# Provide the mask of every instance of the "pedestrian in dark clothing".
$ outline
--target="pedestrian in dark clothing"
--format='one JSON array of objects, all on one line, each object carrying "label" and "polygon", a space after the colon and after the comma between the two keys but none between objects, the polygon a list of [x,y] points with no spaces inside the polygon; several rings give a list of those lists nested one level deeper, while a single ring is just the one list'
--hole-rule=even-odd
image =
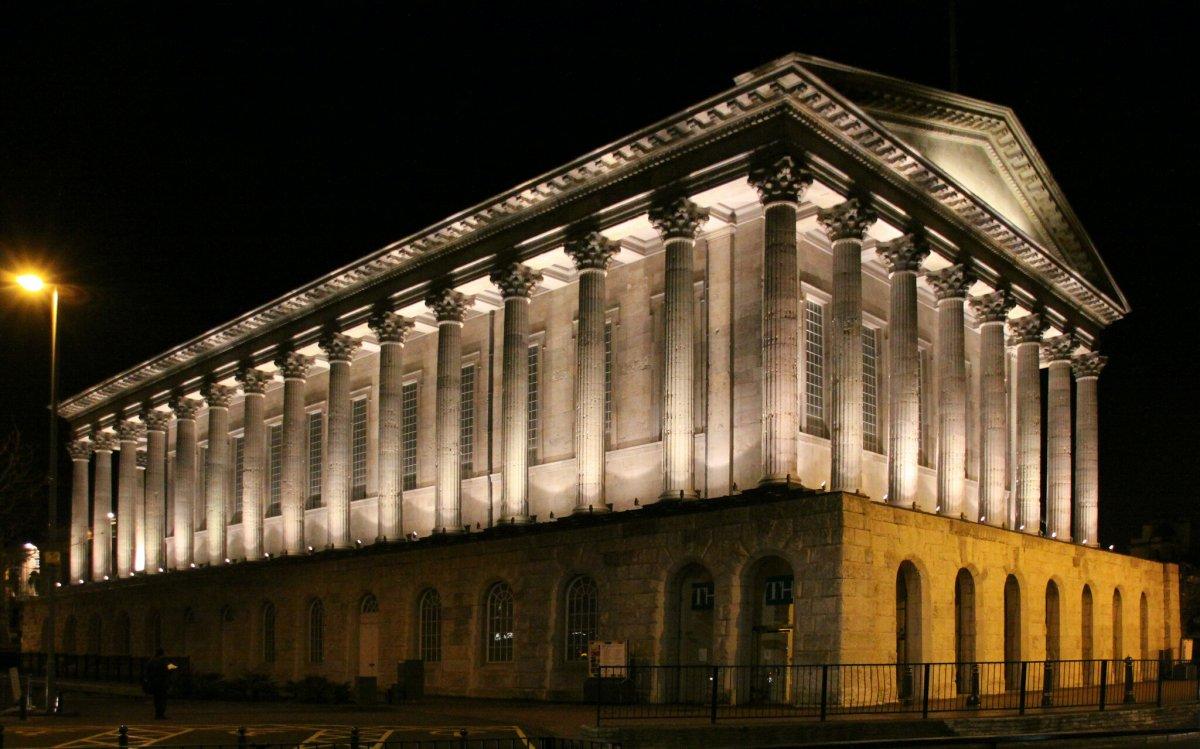
[{"label": "pedestrian in dark clothing", "polygon": [[153,658],[146,664],[143,680],[143,686],[145,691],[153,696],[155,715],[155,719],[165,719],[166,700],[171,663],[164,656],[164,652],[160,647]]}]

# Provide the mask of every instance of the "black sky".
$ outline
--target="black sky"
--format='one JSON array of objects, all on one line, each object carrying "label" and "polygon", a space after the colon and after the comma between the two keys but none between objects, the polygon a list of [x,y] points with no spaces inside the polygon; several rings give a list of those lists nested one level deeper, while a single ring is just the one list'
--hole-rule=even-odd
[{"label": "black sky", "polygon": [[[0,10],[0,266],[8,271],[30,261],[53,267],[74,289],[62,312],[62,390],[70,395],[384,244],[728,87],[733,76],[794,49],[941,88],[950,85],[947,3],[650,3],[538,6],[509,3],[218,3],[110,2],[6,4]],[[1197,516],[1195,254],[1197,219],[1196,57],[1190,36],[1200,15],[1193,3],[1086,4],[963,2],[957,10],[960,92],[1014,107],[1135,310],[1101,339],[1111,363],[1101,378],[1102,542],[1124,544],[1144,520]],[[13,421],[39,448],[45,441],[46,315],[7,289],[0,290],[0,420]]]}]

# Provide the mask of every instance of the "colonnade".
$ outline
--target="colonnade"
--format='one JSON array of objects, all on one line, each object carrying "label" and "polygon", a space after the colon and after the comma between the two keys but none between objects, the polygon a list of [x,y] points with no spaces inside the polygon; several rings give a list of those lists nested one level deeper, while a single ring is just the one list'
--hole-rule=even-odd
[{"label": "colonnade", "polygon": [[[91,579],[131,575],[139,565],[146,573],[262,557],[266,459],[265,388],[275,377],[283,378],[280,508],[284,553],[300,554],[308,547],[351,547],[351,367],[361,341],[328,327],[318,342],[328,361],[327,447],[322,454],[322,496],[328,509],[327,538],[305,538],[304,510],[308,491],[305,387],[314,359],[285,347],[274,357],[274,372],[244,362],[235,376],[243,398],[242,549],[227,548],[230,440],[209,438],[203,486],[197,486],[197,413],[207,404],[208,435],[228,435],[232,388],[208,379],[200,389],[204,402],[176,393],[166,411],[146,405],[138,419],[118,419],[115,434],[101,429],[69,445],[74,464],[71,533],[71,580],[89,578],[86,558],[89,483],[93,484]],[[1047,468],[1048,536],[1096,545],[1096,381],[1105,359],[1094,352],[1072,357],[1076,341],[1066,334],[1043,342],[1044,316],[1039,312],[1009,319],[1014,299],[1004,288],[967,299],[975,276],[965,253],[945,269],[923,273],[937,298],[938,513],[960,517],[966,507],[967,399],[964,303],[968,301],[980,328],[980,464],[978,522],[1005,524],[1008,436],[1004,325],[1017,356],[1011,383],[1016,388],[1014,485],[1017,529],[1039,533],[1041,491],[1039,357],[1050,361]],[[764,207],[762,327],[761,484],[798,485],[800,306],[796,214],[811,178],[796,155],[778,153],[757,163],[748,176]],[[648,215],[666,250],[661,502],[697,499],[695,475],[693,405],[694,354],[693,263],[695,240],[709,214],[678,191],[653,200]],[[854,195],[817,215],[834,252],[830,335],[831,411],[829,489],[858,492],[863,484],[862,248],[876,216],[869,195]],[[578,274],[578,324],[576,340],[575,456],[577,467],[575,512],[600,514],[611,509],[605,497],[605,279],[617,246],[587,227],[569,231],[564,248]],[[919,410],[918,397],[917,279],[931,248],[926,234],[918,229],[876,248],[891,280],[887,503],[912,505],[917,491]],[[504,301],[501,402],[503,491],[499,522],[517,524],[530,521],[528,490],[528,305],[542,275],[519,261],[502,258],[489,275]],[[424,301],[437,323],[435,514],[431,533],[463,533],[460,443],[461,328],[474,299],[450,288],[435,287]],[[403,533],[401,454],[403,349],[414,322],[382,306],[367,321],[379,344],[377,541],[397,540]],[[163,559],[168,422],[175,418],[174,559]],[[120,447],[116,523],[116,570],[110,569],[112,452]],[[194,549],[194,504],[206,507],[206,548]],[[144,477],[138,481],[137,451],[143,431],[147,444]],[[1070,409],[1072,369],[1078,389],[1074,430]]]}]

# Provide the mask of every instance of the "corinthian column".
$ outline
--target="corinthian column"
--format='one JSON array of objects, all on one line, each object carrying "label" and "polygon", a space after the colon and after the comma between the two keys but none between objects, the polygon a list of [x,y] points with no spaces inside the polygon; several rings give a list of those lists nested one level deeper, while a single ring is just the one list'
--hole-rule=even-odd
[{"label": "corinthian column", "polygon": [[322,338],[319,345],[326,354],[329,364],[327,407],[327,439],[322,476],[322,496],[328,508],[328,544],[334,548],[348,548],[352,545],[350,528],[351,458],[351,433],[350,362],[360,343],[357,339],[338,333],[328,332]]},{"label": "corinthian column", "polygon": [[70,582],[74,584],[83,581],[87,576],[88,567],[87,550],[87,540],[89,521],[88,515],[89,489],[89,467],[92,448],[91,443],[85,439],[77,439],[68,444],[68,451],[72,461],[72,489],[69,562],[70,566]]},{"label": "corinthian column", "polygon": [[1071,356],[1077,344],[1069,333],[1048,339],[1042,343],[1042,351],[1048,366],[1046,457],[1047,469],[1047,534],[1052,538],[1069,541],[1071,536],[1072,466],[1071,383]]},{"label": "corinthian column", "polygon": [[971,309],[980,326],[980,442],[979,520],[994,526],[1001,526],[1007,517],[1005,495],[1007,448],[1007,407],[1005,381],[1005,355],[1004,326],[1014,302],[1006,291],[1000,291],[975,297],[970,300]]},{"label": "corinthian column", "polygon": [[574,262],[578,273],[578,324],[576,340],[576,382],[577,388],[575,438],[575,452],[577,463],[577,495],[574,513],[609,511],[605,499],[605,324],[606,274],[613,255],[619,248],[598,232],[591,232],[567,241],[564,249]]},{"label": "corinthian column", "polygon": [[196,431],[196,414],[202,406],[201,401],[176,395],[170,405],[176,416],[176,451],[174,471],[174,543],[175,565],[176,569],[187,569],[194,564],[194,542],[193,509],[197,494],[196,479],[197,436]]},{"label": "corinthian column", "polygon": [[305,390],[307,374],[312,364],[312,357],[294,352],[282,352],[275,362],[284,379],[284,395],[282,429],[280,506],[283,528],[284,550],[285,554],[298,554],[303,552],[305,545],[304,503],[307,493],[307,422],[305,410]]},{"label": "corinthian column", "polygon": [[863,239],[867,230],[876,220],[875,212],[862,199],[852,198],[834,207],[818,211],[818,219],[830,240],[833,254],[833,290],[831,306],[831,415],[831,490],[858,492],[861,485],[861,463],[863,444],[862,410],[863,406],[861,254]]},{"label": "corinthian column", "polygon": [[918,234],[908,234],[877,247],[877,255],[888,271],[890,280],[889,349],[889,428],[888,451],[888,497],[891,504],[909,506],[916,500],[920,426],[918,329],[916,287],[916,274],[929,251],[926,240]]},{"label": "corinthian column", "polygon": [[93,450],[95,454],[92,533],[92,579],[97,581],[108,579],[112,572],[112,544],[110,516],[112,512],[112,453],[117,447],[117,437],[114,433],[97,431],[92,434]]},{"label": "corinthian column", "polygon": [[263,554],[263,535],[266,449],[265,404],[265,390],[274,375],[250,366],[243,366],[236,376],[243,392],[243,430],[242,509],[243,550],[246,561],[262,559]]},{"label": "corinthian column", "polygon": [[798,260],[796,236],[796,213],[799,202],[812,181],[812,175],[800,167],[799,160],[790,155],[783,155],[753,169],[748,180],[757,191],[765,211],[764,248],[764,282],[762,316],[762,484],[779,484],[795,480],[798,474],[797,466],[799,328]]},{"label": "corinthian column", "polygon": [[1040,533],[1041,455],[1041,403],[1039,367],[1039,355],[1042,335],[1047,326],[1039,313],[1032,313],[1026,316],[1009,320],[1010,344],[1016,348],[1015,381],[1017,402],[1016,445],[1016,485],[1017,529],[1026,533],[1036,534]]},{"label": "corinthian column", "polygon": [[141,418],[146,429],[147,439],[145,486],[144,538],[145,570],[150,574],[155,574],[167,566],[163,553],[163,542],[165,531],[166,468],[166,443],[170,414],[147,407],[142,410]]},{"label": "corinthian column", "polygon": [[501,291],[504,302],[503,334],[502,407],[503,470],[503,494],[501,522],[514,523],[529,523],[528,496],[528,443],[529,303],[533,291],[541,280],[541,273],[518,263],[510,263],[496,269],[491,273],[491,280]]},{"label": "corinthian column", "polygon": [[134,421],[126,420],[118,423],[116,429],[120,445],[120,453],[118,470],[117,535],[116,555],[117,561],[117,576],[128,577],[132,574],[134,557],[135,499],[135,487],[138,476],[137,467],[137,447],[142,425]]},{"label": "corinthian column", "polygon": [[376,336],[380,346],[379,363],[378,432],[378,492],[377,541],[397,540],[403,535],[402,500],[402,403],[403,381],[402,356],[405,340],[415,323],[398,315],[384,311],[377,311],[369,320],[369,326]]},{"label": "corinthian column", "polygon": [[663,489],[660,498],[666,500],[693,499],[698,496],[694,486],[694,335],[693,252],[696,235],[709,213],[684,197],[678,196],[663,201],[650,208],[649,219],[661,236],[665,251],[665,342],[662,421]]},{"label": "corinthian column", "polygon": [[441,289],[428,296],[425,303],[435,314],[438,324],[436,410],[437,476],[435,503],[435,533],[459,533],[463,530],[461,512],[461,465],[460,442],[461,388],[461,331],[465,314],[473,299],[451,289]]},{"label": "corinthian column", "polygon": [[202,391],[208,406],[208,447],[206,454],[204,497],[206,502],[207,552],[209,565],[220,565],[226,557],[227,505],[229,498],[229,405],[234,393],[233,389],[210,381],[205,384]]},{"label": "corinthian column", "polygon": [[964,489],[966,472],[967,432],[964,305],[967,292],[974,280],[963,265],[957,263],[939,271],[928,272],[925,277],[933,289],[937,300],[937,334],[935,348],[938,388],[938,503],[944,516],[958,517],[964,511]]},{"label": "corinthian column", "polygon": [[1076,380],[1075,477],[1075,539],[1080,543],[1098,547],[1098,410],[1097,387],[1099,374],[1107,362],[1107,358],[1097,353],[1085,353],[1075,357],[1072,363]]}]

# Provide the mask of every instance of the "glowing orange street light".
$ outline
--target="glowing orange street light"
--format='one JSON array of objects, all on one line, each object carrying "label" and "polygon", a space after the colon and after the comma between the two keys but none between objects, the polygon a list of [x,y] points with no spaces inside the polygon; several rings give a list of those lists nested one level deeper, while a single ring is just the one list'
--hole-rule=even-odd
[{"label": "glowing orange street light", "polygon": [[40,291],[44,288],[45,284],[42,278],[34,274],[24,274],[18,276],[16,280],[19,285],[26,290],[32,292]]}]

